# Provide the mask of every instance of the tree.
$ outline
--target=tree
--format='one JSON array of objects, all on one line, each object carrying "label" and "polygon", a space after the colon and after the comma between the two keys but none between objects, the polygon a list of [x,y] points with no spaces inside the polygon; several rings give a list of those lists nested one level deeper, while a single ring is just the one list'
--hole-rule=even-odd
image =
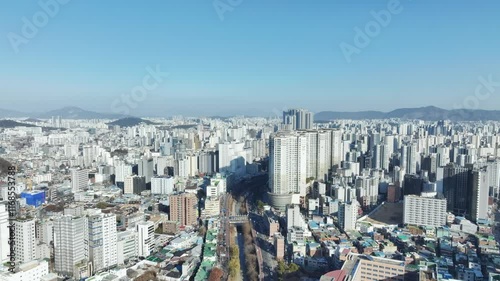
[{"label": "tree", "polygon": [[288,280],[290,276],[289,275],[297,272],[301,269],[300,268],[297,264],[291,263],[290,265],[286,265],[284,261],[278,261],[278,276],[279,280]]},{"label": "tree", "polygon": [[279,261],[278,262],[278,273],[281,277],[282,276],[286,273],[287,267],[285,263],[283,263],[285,262],[281,260]]},{"label": "tree", "polygon": [[223,270],[219,269],[221,268],[214,267],[216,268],[213,268],[209,276],[209,277],[208,281],[220,281],[222,278],[224,274]]},{"label": "tree", "polygon": [[261,212],[264,210],[265,203],[260,200],[258,200],[257,203],[257,207],[260,213]]},{"label": "tree", "polygon": [[229,263],[230,275],[233,278],[237,277],[239,275],[240,271],[240,265],[239,258],[236,258],[232,257]]},{"label": "tree", "polygon": [[293,263],[291,263],[288,268],[288,273],[293,273],[299,270],[300,270],[300,268],[297,264]]},{"label": "tree", "polygon": [[111,206],[113,205],[111,205],[106,202],[100,202],[96,204],[96,208],[101,209],[105,209]]},{"label": "tree", "polygon": [[199,235],[200,237],[204,237],[206,234],[207,230],[205,226],[201,226],[199,230]]}]

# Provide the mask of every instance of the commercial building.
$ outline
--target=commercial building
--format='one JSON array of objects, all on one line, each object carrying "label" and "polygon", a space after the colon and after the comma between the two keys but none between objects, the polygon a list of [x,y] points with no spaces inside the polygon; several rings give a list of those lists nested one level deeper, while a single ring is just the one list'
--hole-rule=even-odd
[{"label": "commercial building", "polygon": [[347,260],[341,269],[350,276],[350,280],[357,281],[372,280],[383,281],[387,280],[404,281],[406,272],[404,261],[400,261],[370,256],[366,255],[350,254],[347,258]]},{"label": "commercial building", "polygon": [[34,190],[30,191],[25,191],[21,193],[20,197],[25,199],[26,200],[26,204],[31,206],[38,207],[45,203],[46,198],[45,193],[45,191],[41,190]]},{"label": "commercial building", "polygon": [[443,190],[444,196],[447,200],[447,210],[456,214],[463,214],[467,212],[468,197],[468,193],[469,177],[469,169],[464,167],[459,166],[455,164],[451,163],[443,168]]}]

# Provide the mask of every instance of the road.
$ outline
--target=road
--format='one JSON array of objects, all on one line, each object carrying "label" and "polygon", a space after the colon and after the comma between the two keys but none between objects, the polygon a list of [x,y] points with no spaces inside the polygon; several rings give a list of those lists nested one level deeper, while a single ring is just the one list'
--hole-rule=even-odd
[{"label": "road", "polygon": [[262,256],[262,266],[264,274],[264,281],[273,281],[278,279],[275,273],[275,269],[277,268],[277,262],[275,258],[275,251],[273,243],[267,235],[263,234],[267,231],[265,222],[263,216],[257,214],[251,211],[250,216],[255,232],[257,236],[257,244],[259,249]]},{"label": "road", "polygon": [[221,196],[221,207],[220,214],[221,229],[222,231],[218,241],[220,252],[219,254],[220,258],[219,263],[221,264],[221,268],[223,268],[225,273],[224,280],[227,280],[229,270],[228,269],[230,254],[229,256],[230,240],[229,219],[230,213],[230,209],[228,208],[229,194],[224,194],[226,195]]},{"label": "road", "polygon": [[242,184],[239,190],[245,190],[243,195],[247,201],[247,207],[256,239],[256,248],[259,259],[260,267],[263,273],[260,280],[269,281],[277,280],[277,276],[274,271],[277,267],[277,262],[275,258],[273,242],[269,240],[269,236],[265,235],[267,227],[263,216],[257,214],[254,210],[256,207],[255,201],[264,199],[266,187],[268,179],[267,175],[260,175]]}]

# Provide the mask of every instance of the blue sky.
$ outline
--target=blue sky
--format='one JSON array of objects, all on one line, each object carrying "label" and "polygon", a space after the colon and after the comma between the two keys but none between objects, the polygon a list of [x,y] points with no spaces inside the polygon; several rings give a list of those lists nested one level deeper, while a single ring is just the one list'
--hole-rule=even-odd
[{"label": "blue sky", "polygon": [[[12,32],[22,37],[23,17],[31,21],[37,12],[43,11],[37,1],[0,1],[0,108],[24,111],[42,111],[70,105],[103,112],[112,110],[112,103],[141,84],[147,74],[146,67],[158,67],[171,75],[131,108],[132,115],[215,115],[250,114],[270,116],[284,108],[303,107],[316,112],[324,110],[348,111],[369,110],[389,111],[396,108],[432,105],[450,109],[473,94],[480,76],[492,75],[494,81],[500,81],[500,28],[500,1],[400,0],[401,13],[392,14],[389,24],[371,39],[370,44],[362,49],[347,62],[339,46],[343,42],[354,45],[355,27],[363,29],[373,18],[371,11],[387,10],[388,0],[243,0],[220,18],[212,0],[105,1],[91,0],[73,0],[59,7],[59,11],[24,44],[19,44],[17,54],[11,44]],[[479,108],[500,109],[500,88],[486,100],[480,100]],[[237,0],[216,0],[226,5]]]}]

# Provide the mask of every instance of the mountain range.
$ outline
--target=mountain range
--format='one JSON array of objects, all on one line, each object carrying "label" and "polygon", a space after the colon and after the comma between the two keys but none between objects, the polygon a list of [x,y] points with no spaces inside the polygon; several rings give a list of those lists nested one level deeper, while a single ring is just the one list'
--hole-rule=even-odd
[{"label": "mountain range", "polygon": [[[390,119],[394,118],[401,119],[418,119],[428,121],[446,120],[459,121],[478,121],[485,120],[500,121],[500,110],[468,110],[464,109],[448,110],[431,106],[416,108],[403,108],[394,110],[389,112],[375,111],[342,112],[340,111],[323,111],[315,114],[315,121],[320,122],[324,122],[339,119],[351,119],[355,120],[370,119]],[[26,113],[14,110],[0,109],[0,118],[33,118],[48,119],[54,116],[59,116],[64,119],[109,119],[113,120],[132,117],[123,115],[110,113],[103,113],[81,109],[82,108],[71,106],[61,108],[41,113]],[[127,120],[133,122],[124,122],[127,123],[137,123],[133,120]]]},{"label": "mountain range", "polygon": [[339,119],[351,119],[355,120],[372,119],[390,119],[394,118],[401,119],[417,119],[427,121],[449,120],[454,121],[483,121],[485,120],[500,121],[500,110],[470,110],[464,109],[448,110],[432,106],[426,106],[428,107],[412,108],[407,108],[397,109],[389,112],[373,111],[347,112],[325,111],[315,114],[315,121],[329,121]]},{"label": "mountain range", "polygon": [[32,118],[49,119],[55,116],[59,116],[64,119],[117,119],[126,117],[128,116],[118,114],[108,113],[101,113],[93,111],[85,110],[78,107],[73,106],[69,106],[58,109],[40,113],[27,113],[14,110],[2,109],[0,107],[0,118],[23,118],[27,117]]}]

